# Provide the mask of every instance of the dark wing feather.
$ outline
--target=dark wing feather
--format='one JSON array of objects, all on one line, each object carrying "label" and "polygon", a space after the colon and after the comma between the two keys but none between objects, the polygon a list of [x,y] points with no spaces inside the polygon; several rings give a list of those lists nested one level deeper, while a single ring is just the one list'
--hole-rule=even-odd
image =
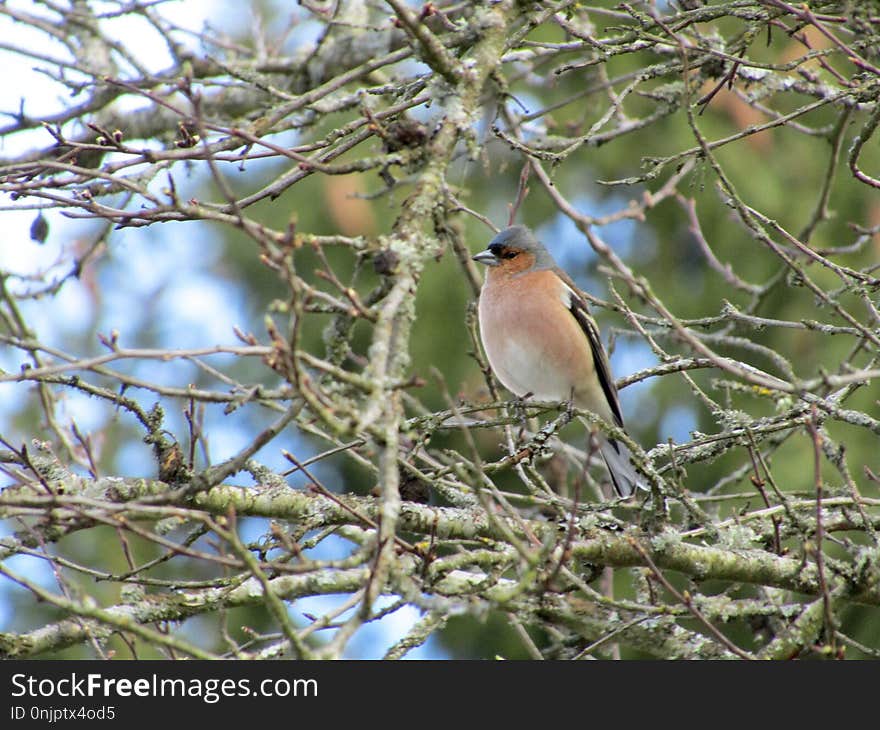
[{"label": "dark wing feather", "polygon": [[623,421],[617,391],[612,378],[607,357],[601,342],[600,336],[594,321],[589,312],[586,301],[578,294],[577,289],[566,281],[571,291],[569,309],[588,339],[592,351],[596,374],[614,416],[616,425],[623,428]]}]

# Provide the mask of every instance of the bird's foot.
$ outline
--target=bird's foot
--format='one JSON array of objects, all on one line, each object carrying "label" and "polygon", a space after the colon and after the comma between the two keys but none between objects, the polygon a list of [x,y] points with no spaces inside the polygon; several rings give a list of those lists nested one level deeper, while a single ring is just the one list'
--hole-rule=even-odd
[{"label": "bird's foot", "polygon": [[519,425],[519,432],[517,435],[517,442],[522,441],[524,435],[527,430],[527,414],[526,409],[527,407],[526,400],[534,394],[530,392],[522,396],[515,397],[512,404],[514,416]]},{"label": "bird's foot", "polygon": [[574,395],[573,390],[568,400],[563,403],[564,407],[564,411],[566,418],[566,423],[570,422],[574,417],[575,412],[574,399]]}]

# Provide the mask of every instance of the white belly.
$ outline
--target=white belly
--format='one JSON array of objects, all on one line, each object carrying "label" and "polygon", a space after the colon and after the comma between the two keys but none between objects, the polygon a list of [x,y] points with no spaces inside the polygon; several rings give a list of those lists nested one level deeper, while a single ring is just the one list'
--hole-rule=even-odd
[{"label": "white belly", "polygon": [[561,371],[547,366],[546,353],[535,347],[535,342],[527,346],[509,333],[507,337],[493,342],[493,346],[486,346],[486,352],[491,368],[503,385],[514,394],[521,397],[531,394],[532,399],[542,401],[565,401],[569,399],[577,385]]}]

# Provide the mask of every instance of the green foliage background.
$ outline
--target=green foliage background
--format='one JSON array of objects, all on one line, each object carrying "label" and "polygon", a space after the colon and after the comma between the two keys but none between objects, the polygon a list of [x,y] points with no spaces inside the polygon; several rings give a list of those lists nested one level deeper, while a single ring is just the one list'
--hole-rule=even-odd
[{"label": "green foliage background", "polygon": [[[760,286],[775,280],[750,315],[780,322],[846,324],[797,282],[775,254],[744,227],[721,190],[711,163],[700,153],[678,186],[681,199],[669,197],[646,209],[643,219],[595,228],[672,312],[691,326],[751,340],[785,357],[803,380],[841,371],[840,362],[869,368],[871,352],[852,354],[854,338],[792,327],[717,320],[728,306],[745,309],[751,297],[733,288],[709,264],[692,231],[684,203],[692,199],[703,234],[718,260],[747,282]],[[751,107],[743,100],[762,86],[742,73],[733,83],[740,96],[725,87],[694,113],[693,121],[707,141],[742,135],[714,152],[742,201],[797,236],[810,226],[824,185],[829,183],[828,217],[817,224],[807,243],[842,266],[868,271],[880,261],[880,235],[853,247],[861,229],[880,226],[879,190],[852,179],[846,153],[870,113],[869,104],[848,113],[831,104],[797,118],[797,123],[745,136],[743,130],[771,119],[758,104],[785,114],[813,100],[795,92],[769,94]],[[504,66],[507,94],[490,82],[470,152],[463,146],[446,179],[464,205],[505,227],[526,157],[493,134],[493,125],[509,131],[509,117],[552,109],[532,122],[526,144],[583,134],[609,109],[605,79],[630,79],[678,56],[667,43],[661,56],[655,48],[610,55],[607,62],[558,73],[584,56],[583,49],[553,54],[538,63]],[[697,145],[685,106],[719,86],[732,64],[723,60],[691,69],[690,93],[683,98],[681,73],[673,71],[642,82],[623,106],[631,121],[671,108],[642,130],[616,135],[598,146],[588,142],[557,164],[543,163],[558,191],[586,214],[609,214],[658,191],[681,162],[671,162],[657,178],[630,184],[608,183],[646,174],[649,160],[672,156]],[[418,159],[407,169],[391,165],[392,189],[378,169],[343,176],[315,175],[248,209],[249,216],[278,231],[294,223],[297,234],[365,236],[369,253],[363,256],[345,247],[326,247],[328,263],[340,280],[364,297],[382,282],[373,260],[419,178]],[[475,300],[461,263],[447,244],[422,273],[417,294],[417,319],[410,344],[411,374],[424,382],[411,394],[430,410],[445,409],[450,399],[474,402],[489,398],[466,325]],[[609,307],[595,308],[619,378],[629,374],[622,366],[647,367],[658,362],[612,301],[612,286],[637,314],[653,315],[591,250],[585,237],[564,217],[533,174],[516,219],[539,231],[572,276]],[[151,245],[164,256],[163,237],[187,237],[194,228],[213,239],[221,252],[199,269],[244,300],[248,320],[235,323],[262,339],[267,315],[280,322],[287,292],[275,273],[261,263],[254,240],[231,227],[198,221],[168,224],[132,234],[127,245]],[[637,398],[623,391],[628,431],[646,449],[683,437],[682,424],[705,435],[719,431],[718,416],[708,410],[682,378],[674,374],[640,383]],[[699,24],[688,30],[734,55],[741,49],[749,60],[781,65],[805,52],[793,35],[753,19],[743,10],[740,17]],[[527,656],[503,614],[457,617],[439,634],[443,649],[454,657]],[[880,472],[876,433],[829,419],[828,434],[839,445],[863,496],[878,497],[878,486],[863,469]],[[730,410],[740,410],[753,419],[771,415],[784,406],[779,396],[736,384],[714,369],[691,371],[694,382]],[[770,460],[776,481],[786,493],[813,494],[813,443],[805,428],[785,438]],[[712,461],[686,465],[680,483],[698,496],[751,460],[746,448],[734,447]],[[597,39],[615,38],[638,24],[624,21],[618,3],[563,3],[570,17],[589,15]],[[368,494],[375,485],[373,472],[342,456],[325,461],[322,472],[338,491]],[[124,571],[127,563],[118,550],[109,555],[95,531],[65,538],[63,549],[85,563],[101,562],[110,571]],[[294,162],[288,161],[223,169],[237,196],[258,190]],[[122,446],[143,436],[133,422],[107,423],[102,470],[125,474]],[[880,618],[875,608],[851,607],[842,618],[851,637],[877,649]],[[453,233],[473,253],[484,248],[493,233],[478,219],[460,211],[447,217]],[[296,134],[296,143],[319,140],[362,114],[354,108],[323,116]],[[303,348],[324,357],[329,315],[309,315],[302,328]],[[296,270],[308,283],[332,293],[335,287],[315,273],[324,264],[306,245],[295,253]],[[237,637],[242,626],[268,631],[272,619],[264,609],[238,610],[221,619]],[[256,360],[241,360],[232,371],[239,380],[274,387],[281,382]],[[877,416],[878,390],[872,384],[854,390],[844,406]],[[558,25],[544,23],[527,33],[524,46],[572,40]],[[722,342],[716,350],[782,377],[771,360]],[[129,346],[168,346],[167,334],[161,328],[123,332]],[[487,460],[503,454],[501,431],[482,430],[474,434],[479,451]],[[22,593],[18,624],[42,624],[60,612],[33,605]],[[384,153],[383,141],[374,136],[333,162],[339,165]],[[429,136],[447,108],[439,97],[427,108],[412,112]],[[828,67],[875,93],[842,53],[827,56]],[[834,273],[800,257],[804,270],[826,291],[841,285]],[[39,417],[32,401],[15,416],[14,430],[25,433],[39,431]],[[289,16],[288,3],[255,3],[272,30]],[[458,432],[443,432],[431,438],[431,447],[468,451],[468,443]],[[858,166],[876,176],[880,170],[880,151],[875,139],[863,149]],[[841,15],[871,12],[857,3],[819,3],[813,11]],[[221,193],[203,170],[194,179],[197,198],[217,201]],[[876,332],[877,326],[852,293],[841,293],[838,301]],[[200,619],[184,631],[221,645],[211,619]],[[741,624],[730,629],[733,640],[748,648],[763,627]],[[822,473],[828,495],[844,489],[839,472],[826,462]],[[93,263],[99,281],[120,253],[111,237],[107,255]],[[669,352],[688,352],[667,330],[647,325]],[[799,67],[834,87],[834,75],[813,60]],[[352,351],[365,356],[370,330],[356,325]],[[109,601],[113,588],[81,578],[83,590]],[[748,469],[719,492],[741,493],[750,489]],[[245,48],[253,44],[249,32],[234,23],[224,29]],[[158,554],[156,547],[133,541],[136,563]],[[92,341],[89,331],[72,335],[66,344],[74,351]],[[196,580],[168,565],[157,569],[155,576]],[[512,472],[498,477],[500,488],[520,490]],[[582,446],[583,430],[573,424],[563,434]],[[532,17],[540,3],[520,3],[522,17]],[[758,15],[762,3],[730,3]],[[272,418],[249,415],[254,432]],[[64,657],[90,655],[84,647],[58,653]],[[866,541],[864,534],[838,534],[841,540]],[[629,583],[619,575],[617,590],[626,595]],[[194,384],[211,380],[205,373],[194,373]],[[814,32],[809,37],[822,48],[828,44]],[[108,544],[114,544],[113,530],[102,529]],[[877,63],[876,49],[860,48]],[[835,158],[833,143],[840,133],[840,151]],[[223,405],[207,407],[217,419]],[[218,569],[206,566],[203,579]],[[125,286],[105,278],[103,285]]]}]

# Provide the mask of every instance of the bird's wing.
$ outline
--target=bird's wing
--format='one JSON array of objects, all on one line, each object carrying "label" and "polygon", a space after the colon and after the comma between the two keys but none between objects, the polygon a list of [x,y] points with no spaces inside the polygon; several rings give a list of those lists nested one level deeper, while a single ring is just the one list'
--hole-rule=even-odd
[{"label": "bird's wing", "polygon": [[616,425],[623,428],[623,421],[617,391],[612,378],[607,356],[603,347],[597,326],[589,311],[586,301],[580,294],[577,288],[564,272],[557,272],[565,285],[567,292],[569,310],[576,320],[586,336],[592,351],[596,374],[614,417]]}]

